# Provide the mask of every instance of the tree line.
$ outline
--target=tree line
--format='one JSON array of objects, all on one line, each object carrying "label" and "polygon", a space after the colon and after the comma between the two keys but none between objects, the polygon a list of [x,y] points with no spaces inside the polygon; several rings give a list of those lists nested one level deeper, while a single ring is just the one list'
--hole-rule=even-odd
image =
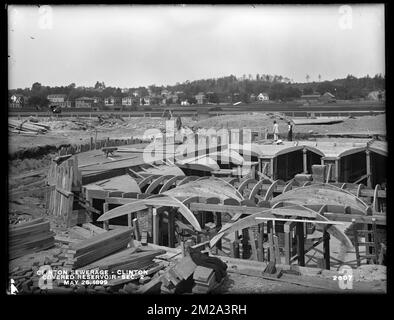
[{"label": "tree line", "polygon": [[[385,89],[385,77],[378,73],[373,77],[367,76],[359,78],[349,74],[346,78],[326,81],[299,83],[292,82],[281,76],[258,75],[238,78],[233,75],[217,78],[187,81],[173,85],[161,86],[151,85],[147,87],[142,86],[129,89],[129,92],[122,92],[121,88],[106,86],[104,82],[97,81],[92,88],[78,87],[73,83],[67,86],[45,86],[37,82],[33,84],[31,88],[9,90],[9,97],[14,94],[20,94],[28,98],[28,104],[33,105],[46,106],[48,103],[47,96],[51,94],[65,94],[68,100],[73,100],[79,97],[98,97],[103,99],[110,96],[121,98],[135,93],[142,98],[150,95],[151,104],[162,104],[161,94],[164,89],[177,94],[176,104],[186,100],[192,103],[197,103],[195,96],[199,93],[204,93],[206,97],[206,102],[214,103],[225,102],[231,103],[238,102],[249,103],[253,102],[252,95],[256,96],[261,93],[268,93],[270,100],[278,101],[292,101],[301,97],[301,95],[328,92],[334,95],[337,99],[344,100],[365,98],[372,91]],[[173,99],[168,99],[167,103],[173,103]]]}]

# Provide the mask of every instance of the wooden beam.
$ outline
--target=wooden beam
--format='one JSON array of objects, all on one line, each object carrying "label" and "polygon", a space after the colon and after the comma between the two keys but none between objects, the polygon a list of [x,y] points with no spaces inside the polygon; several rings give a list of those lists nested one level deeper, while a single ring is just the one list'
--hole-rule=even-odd
[{"label": "wooden beam", "polygon": [[326,228],[324,228],[323,235],[323,252],[325,267],[325,269],[330,270],[330,235],[326,230]]},{"label": "wooden beam", "polygon": [[297,244],[298,264],[301,266],[305,266],[305,252],[304,243],[304,230],[303,223],[299,222],[296,225],[296,230]]},{"label": "wooden beam", "polygon": [[161,244],[159,242],[160,227],[159,229],[159,216],[157,210],[157,208],[153,208],[153,216],[152,220],[153,228],[153,243],[157,245]]},{"label": "wooden beam", "polygon": [[168,245],[170,248],[174,248],[175,246],[175,218],[174,213],[171,209],[168,213]]},{"label": "wooden beam", "polygon": [[251,245],[252,253],[252,259],[254,260],[258,260],[258,256],[257,251],[255,239],[254,237],[254,233],[252,229],[250,228],[248,228],[249,240]]}]

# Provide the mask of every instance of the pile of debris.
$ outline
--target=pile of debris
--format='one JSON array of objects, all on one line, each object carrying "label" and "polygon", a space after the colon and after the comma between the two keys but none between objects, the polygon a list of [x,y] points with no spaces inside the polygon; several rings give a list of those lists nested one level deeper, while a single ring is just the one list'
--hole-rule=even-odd
[{"label": "pile of debris", "polygon": [[43,134],[48,133],[46,132],[50,130],[50,126],[40,123],[32,121],[28,121],[32,119],[28,119],[23,121],[10,119],[9,118],[8,124],[9,132],[11,133],[24,134]]},{"label": "pile of debris", "polygon": [[44,218],[39,218],[30,221],[17,224],[10,227],[9,234],[9,255],[10,259],[17,258],[24,255],[38,251],[49,248],[54,246],[54,233],[50,231],[50,225],[49,221],[45,221]]},{"label": "pile of debris", "polygon": [[115,125],[125,125],[127,124],[121,115],[110,114],[108,115],[98,115],[98,122],[100,126],[109,127],[111,127]]}]

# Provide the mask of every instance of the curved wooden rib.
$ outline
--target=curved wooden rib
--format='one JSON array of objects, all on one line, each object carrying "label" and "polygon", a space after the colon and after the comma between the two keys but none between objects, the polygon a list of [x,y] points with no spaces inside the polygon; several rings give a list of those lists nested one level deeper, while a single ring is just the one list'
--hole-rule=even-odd
[{"label": "curved wooden rib", "polygon": [[268,189],[264,197],[264,200],[267,201],[271,199],[273,195],[273,193],[276,189],[278,184],[278,180],[277,180],[273,182]]},{"label": "curved wooden rib", "polygon": [[250,194],[248,199],[253,200],[254,200],[255,195],[257,194],[261,187],[265,182],[269,181],[270,185],[272,182],[270,180],[266,179],[261,179],[253,188]]},{"label": "curved wooden rib", "polygon": [[287,202],[308,205],[322,205],[326,204],[331,205],[335,205],[350,206],[352,209],[360,211],[362,215],[368,207],[366,203],[348,191],[347,190],[343,190],[335,186],[327,184],[315,184],[307,186],[293,189],[283,194],[283,193],[275,197],[271,201],[271,206],[278,202]]},{"label": "curved wooden rib", "polygon": [[244,189],[248,186],[249,183],[258,183],[258,181],[254,179],[251,178],[247,179],[241,182],[238,188],[236,189],[242,194]]},{"label": "curved wooden rib", "polygon": [[381,188],[379,184],[378,184],[375,186],[373,200],[372,204],[372,208],[374,212],[379,212],[379,204],[378,191],[382,189]]},{"label": "curved wooden rib", "polygon": [[[213,247],[221,238],[227,234],[247,228],[257,225],[262,222],[255,218],[259,217],[270,218],[276,218],[278,215],[282,217],[293,216],[300,216],[301,212],[303,217],[307,217],[316,218],[322,221],[330,221],[319,213],[307,208],[300,206],[297,205],[274,209],[271,208],[264,210],[256,214],[250,215],[235,222],[234,223],[223,226],[219,233],[213,237],[210,241],[210,247]],[[340,241],[348,248],[353,248],[352,244],[349,238],[339,229],[335,225],[331,225],[326,229],[332,236],[336,238]]]},{"label": "curved wooden rib", "polygon": [[175,202],[179,204],[178,210],[191,224],[196,230],[200,232],[202,231],[199,223],[194,214],[190,210],[187,206],[177,199],[171,196],[166,196],[171,199]]},{"label": "curved wooden rib", "polygon": [[150,181],[160,176],[158,175],[150,175],[146,177],[138,183],[139,188],[141,189],[147,185]]},{"label": "curved wooden rib", "polygon": [[185,205],[189,205],[187,204],[194,202],[199,202],[199,197],[197,196],[191,196],[193,197],[189,197],[183,200],[182,199],[182,203]]},{"label": "curved wooden rib", "polygon": [[[197,220],[194,215],[182,202],[175,198],[170,196],[158,195],[149,197],[149,199],[144,199],[131,203],[126,204],[113,209],[108,211],[98,218],[97,221],[104,221],[128,214],[143,210],[148,208],[146,204],[150,199],[155,198],[163,198],[170,199],[169,206],[172,206],[178,208],[178,210],[190,223],[197,231],[201,231],[201,228]],[[162,207],[162,205],[158,205],[158,207]]]},{"label": "curved wooden rib", "polygon": [[136,212],[147,209],[148,208],[145,204],[145,199],[142,199],[137,201],[120,206],[106,212],[96,220],[100,222],[119,217],[127,214]]},{"label": "curved wooden rib", "polygon": [[365,188],[366,187],[362,184],[359,184],[357,188],[356,196],[359,198],[361,193],[361,190]]},{"label": "curved wooden rib", "polygon": [[209,176],[204,176],[199,178],[195,181],[198,181],[208,179],[211,177]]},{"label": "curved wooden rib", "polygon": [[188,176],[186,177],[182,180],[179,182],[178,186],[182,185],[183,184],[187,183],[191,181],[197,180],[200,177],[196,176]]},{"label": "curved wooden rib", "polygon": [[310,181],[307,181],[301,186],[304,187],[312,184],[311,183]]},{"label": "curved wooden rib", "polygon": [[333,165],[331,164],[332,163],[328,164],[328,167],[326,179],[326,183],[330,183],[329,182],[331,175],[331,173]]},{"label": "curved wooden rib", "polygon": [[230,184],[234,186],[235,182],[236,182],[240,179],[236,178],[231,178],[227,179],[222,179],[228,182]]},{"label": "curved wooden rib", "polygon": [[148,187],[145,192],[146,193],[148,194],[153,193],[153,192],[161,183],[167,179],[171,178],[174,176],[172,175],[164,175],[159,177],[153,181],[152,182]]},{"label": "curved wooden rib", "polygon": [[292,189],[294,183],[294,179],[291,179],[285,186],[282,192],[283,193],[284,193]]},{"label": "curved wooden rib", "polygon": [[184,179],[184,176],[175,176],[166,181],[160,190],[159,189],[159,194],[160,194],[166,191],[179,180],[182,179]]}]

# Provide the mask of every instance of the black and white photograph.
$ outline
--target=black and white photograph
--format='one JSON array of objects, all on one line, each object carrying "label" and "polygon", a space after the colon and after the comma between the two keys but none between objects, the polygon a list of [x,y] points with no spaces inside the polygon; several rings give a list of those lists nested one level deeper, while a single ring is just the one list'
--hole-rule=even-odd
[{"label": "black and white photograph", "polygon": [[[8,240],[7,249],[8,279],[5,290],[8,295],[114,295],[345,294],[387,294],[386,190],[387,186],[386,91],[385,4],[350,4],[254,5],[27,5],[8,4],[5,8],[7,17],[8,107]],[[196,305],[192,308],[151,304],[145,315],[241,315],[247,312],[246,305]]]}]

